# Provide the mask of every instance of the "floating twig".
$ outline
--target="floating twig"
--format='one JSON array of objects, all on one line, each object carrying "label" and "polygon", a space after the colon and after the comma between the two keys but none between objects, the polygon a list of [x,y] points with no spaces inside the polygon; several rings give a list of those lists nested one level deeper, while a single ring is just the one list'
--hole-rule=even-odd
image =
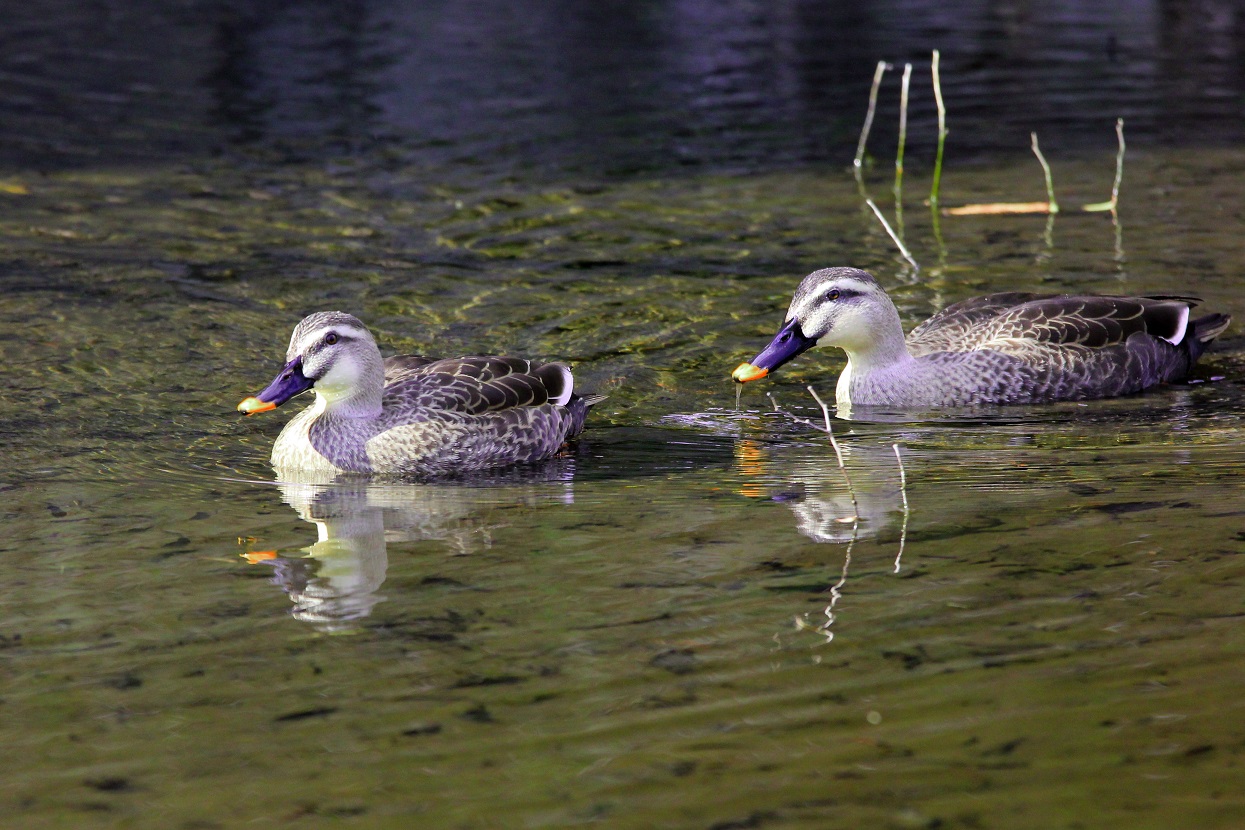
[{"label": "floating twig", "polygon": [[892,445],[898,464],[900,476],[903,511],[903,520],[899,548],[894,565],[894,573],[898,573],[905,545],[910,512],[906,489],[906,474],[898,443]]},{"label": "floating twig", "polygon": [[866,202],[881,223],[888,234],[895,243],[904,257],[915,269],[919,271],[920,267],[899,237],[898,237],[872,199],[867,198]]},{"label": "floating twig", "polygon": [[1051,170],[1039,146],[1036,132],[1031,132],[1031,148],[1043,168],[1048,199],[1044,202],[1010,202],[973,204],[944,209],[942,213],[952,216],[1023,214],[1055,214],[1060,211],[1054,194]]},{"label": "floating twig", "polygon": [[939,66],[940,62],[940,50],[933,50],[931,68],[932,80],[938,116],[938,133],[937,146],[930,199],[931,210],[937,215],[942,165],[945,141],[947,133],[945,117],[946,113],[941,91]]},{"label": "floating twig", "polygon": [[1008,202],[971,204],[945,209],[941,212],[950,216],[998,215],[1041,214],[1058,214],[1059,208],[1055,198],[1050,168],[1039,147],[1036,132],[1031,135],[1031,147],[1044,171],[1048,200],[1044,202]]},{"label": "floating twig", "polygon": [[1109,211],[1115,214],[1117,210],[1119,191],[1122,180],[1123,163],[1126,147],[1123,132],[1124,120],[1117,117],[1116,130],[1118,145],[1115,176],[1110,201],[1098,203],[1083,206],[1082,210],[1089,212],[1102,212]]},{"label": "floating twig", "polygon": [[1044,173],[1049,205],[1048,212],[1054,214],[1059,212],[1059,208],[1054,194],[1051,170],[1039,147],[1037,136],[1036,132],[1031,132],[1031,148],[1042,167]]},{"label": "floating twig", "polygon": [[[875,114],[879,87],[885,71],[891,66],[884,61],[879,61],[876,67],[870,93],[867,114],[859,140],[856,154],[854,160],[854,167],[858,172],[862,166],[867,141]],[[861,173],[857,172],[858,178]]]},{"label": "floating twig", "polygon": [[1025,203],[988,203],[972,204],[944,209],[941,213],[951,216],[991,215],[1022,214],[1050,214],[1050,202],[1027,202]]}]

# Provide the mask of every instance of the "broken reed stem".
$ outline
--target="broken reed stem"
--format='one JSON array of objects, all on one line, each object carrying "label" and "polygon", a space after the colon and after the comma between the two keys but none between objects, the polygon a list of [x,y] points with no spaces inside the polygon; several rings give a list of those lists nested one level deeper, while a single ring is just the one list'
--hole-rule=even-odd
[{"label": "broken reed stem", "polygon": [[859,140],[853,166],[858,170],[861,168],[868,138],[876,110],[878,92],[884,72],[891,67],[884,61],[879,61],[875,69],[869,100],[868,108],[866,117]]},{"label": "broken reed stem", "polygon": [[911,73],[912,67],[911,63],[906,63],[902,77],[899,133],[895,166],[895,179],[893,191],[895,208],[895,227],[898,238],[902,239],[904,235],[903,202],[902,191],[903,169],[903,161],[906,144],[907,116]]},{"label": "broken reed stem", "polygon": [[1031,132],[1031,148],[1036,156],[1044,171],[1046,186],[1048,197],[1048,213],[1054,214],[1059,212],[1059,208],[1054,194],[1052,176],[1050,168],[1040,149],[1036,132]]},{"label": "broken reed stem", "polygon": [[881,223],[888,234],[895,243],[906,260],[912,265],[914,269],[919,271],[920,267],[902,241],[896,234],[879,209],[872,199],[867,198],[866,203],[873,211],[875,215]]},{"label": "broken reed stem", "polygon": [[912,67],[911,63],[905,63],[901,84],[901,91],[899,133],[896,159],[895,164],[895,179],[894,192],[896,200],[897,212],[900,208],[902,194],[903,162],[906,142],[907,118],[910,82]]},{"label": "broken reed stem", "polygon": [[1085,205],[1082,209],[1088,212],[1101,212],[1110,211],[1114,216],[1117,210],[1119,190],[1122,180],[1123,164],[1126,147],[1123,132],[1124,119],[1117,117],[1116,130],[1118,146],[1116,164],[1116,171],[1110,201]]},{"label": "broken reed stem", "polygon": [[824,430],[828,435],[840,469],[846,470],[840,447],[833,433],[832,426],[827,404],[826,405],[811,385],[806,388],[822,410],[825,425]]},{"label": "broken reed stem", "polygon": [[903,521],[899,548],[894,565],[894,573],[899,573],[901,560],[904,550],[910,511],[906,490],[906,474],[898,443],[892,445],[898,464],[900,474],[902,505],[903,503]]},{"label": "broken reed stem", "polygon": [[1118,144],[1116,173],[1112,189],[1111,203],[1113,213],[1118,205],[1118,199],[1120,186],[1122,182],[1123,164],[1126,147],[1123,131],[1124,123],[1124,118],[1117,118],[1116,127],[1116,131]]},{"label": "broken reed stem", "polygon": [[938,205],[942,165],[945,141],[947,133],[945,117],[946,113],[941,91],[939,66],[940,60],[940,50],[933,50],[931,69],[933,87],[938,115],[938,134],[936,155],[930,199],[931,206],[936,216]]}]

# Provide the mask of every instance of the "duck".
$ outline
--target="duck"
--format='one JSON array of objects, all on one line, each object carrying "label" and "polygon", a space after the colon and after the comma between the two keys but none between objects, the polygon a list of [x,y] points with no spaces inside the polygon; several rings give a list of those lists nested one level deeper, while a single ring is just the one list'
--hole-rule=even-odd
[{"label": "duck", "polygon": [[735,368],[732,377],[737,384],[759,380],[819,343],[844,349],[848,362],[838,379],[835,398],[841,412],[855,406],[905,409],[1041,403],[1106,398],[1137,393],[1157,384],[1182,380],[1211,343],[1232,322],[1229,315],[1214,313],[1191,320],[1191,310],[1201,302],[1195,297],[1158,295],[1137,297],[1009,292],[977,297],[952,304],[905,335],[897,309],[875,277],[859,268],[839,267],[816,270],[800,281],[779,332],[757,356]]},{"label": "duck", "polygon": [[439,478],[548,459],[582,432],[588,410],[604,396],[575,394],[572,370],[563,362],[542,362],[507,356],[470,356],[442,359],[413,355],[398,355],[383,359],[374,336],[356,316],[340,311],[319,311],[303,318],[293,330],[282,369],[265,389],[236,406],[245,416],[273,410],[305,391],[314,390],[316,400],[287,423],[274,443],[270,461],[280,474],[302,478],[350,473],[420,478]]}]

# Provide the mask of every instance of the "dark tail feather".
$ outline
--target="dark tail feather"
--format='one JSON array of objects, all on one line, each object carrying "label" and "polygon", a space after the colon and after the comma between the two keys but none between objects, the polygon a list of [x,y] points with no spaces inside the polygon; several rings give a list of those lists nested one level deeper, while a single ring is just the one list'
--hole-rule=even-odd
[{"label": "dark tail feather", "polygon": [[605,395],[589,395],[583,396],[573,395],[566,408],[571,418],[571,423],[566,436],[566,440],[571,440],[577,437],[582,433],[589,408],[607,398]]},{"label": "dark tail feather", "polygon": [[1214,313],[1193,320],[1190,325],[1192,330],[1191,336],[1186,338],[1190,350],[1191,362],[1197,360],[1206,350],[1210,343],[1230,325],[1232,319],[1228,314]]}]

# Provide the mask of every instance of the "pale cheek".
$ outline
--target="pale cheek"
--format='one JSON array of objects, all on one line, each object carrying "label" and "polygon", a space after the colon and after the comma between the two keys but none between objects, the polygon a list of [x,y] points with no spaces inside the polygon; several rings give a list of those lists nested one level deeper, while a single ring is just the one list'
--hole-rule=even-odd
[{"label": "pale cheek", "polygon": [[858,318],[849,318],[833,328],[830,334],[830,343],[847,347],[852,347],[869,341],[870,337],[868,326]]},{"label": "pale cheek", "polygon": [[340,359],[315,383],[315,389],[331,398],[339,395],[348,391],[356,384],[358,377],[357,367],[350,360]]}]

